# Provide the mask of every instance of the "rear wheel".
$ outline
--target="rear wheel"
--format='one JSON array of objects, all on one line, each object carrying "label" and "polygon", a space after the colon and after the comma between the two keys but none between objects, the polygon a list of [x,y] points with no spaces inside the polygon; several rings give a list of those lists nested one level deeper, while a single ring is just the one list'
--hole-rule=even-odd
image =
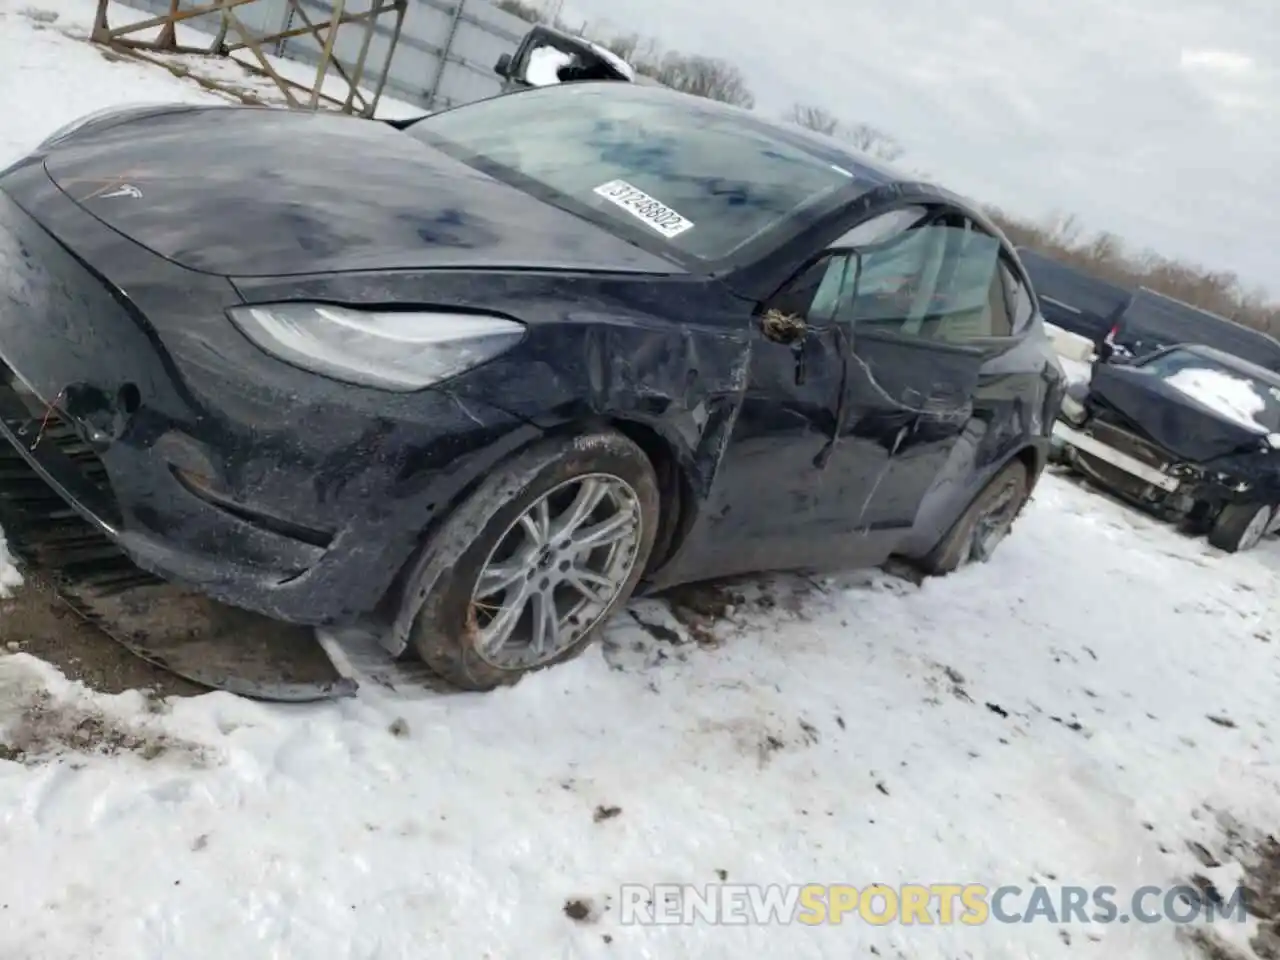
[{"label": "rear wheel", "polygon": [[987,485],[975,499],[946,536],[920,563],[926,574],[945,575],[970,562],[985,562],[1008,533],[1029,496],[1029,474],[1023,462],[1015,460],[1006,465]]},{"label": "rear wheel", "polygon": [[1261,504],[1234,503],[1223,506],[1208,532],[1207,539],[1212,546],[1230,553],[1243,552],[1251,549],[1259,543],[1268,530],[1274,513],[1272,505]]},{"label": "rear wheel", "polygon": [[527,673],[575,658],[590,644],[611,614],[628,600],[645,569],[659,522],[659,492],[654,470],[646,455],[632,441],[610,430],[583,436],[551,439],[538,444],[481,484],[431,539],[410,578],[404,614],[413,616],[408,643],[431,669],[453,685],[466,690],[488,690],[515,683]]}]

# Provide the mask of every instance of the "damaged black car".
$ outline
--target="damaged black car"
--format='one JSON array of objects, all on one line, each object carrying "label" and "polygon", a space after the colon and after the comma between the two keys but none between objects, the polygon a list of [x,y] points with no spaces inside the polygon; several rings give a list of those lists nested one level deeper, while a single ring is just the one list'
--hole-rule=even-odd
[{"label": "damaged black car", "polygon": [[1177,345],[1160,350],[1134,362],[1095,363],[1089,384],[1072,384],[1054,431],[1054,456],[1104,488],[1199,535],[1206,535],[1211,544],[1227,552],[1249,550],[1280,525],[1280,375],[1223,351],[1201,345]]},{"label": "damaged black car", "polygon": [[[904,178],[837,143],[696,97],[630,83],[576,83],[509,94],[412,121],[387,122],[249,107],[144,107],[85,118],[0,175],[0,431],[11,446],[0,504],[47,504],[49,531],[79,516],[145,573],[293,625],[377,624],[386,653],[415,655],[456,687],[487,690],[576,655],[632,592],[765,569],[828,569],[880,564],[895,555],[937,574],[990,555],[1026,502],[1042,470],[1065,383],[1016,252],[981,211],[948,191]],[[109,546],[72,533],[36,545],[59,561],[64,584],[94,574],[98,597],[134,588],[129,571],[93,574]],[[109,630],[118,603],[92,611]]]}]

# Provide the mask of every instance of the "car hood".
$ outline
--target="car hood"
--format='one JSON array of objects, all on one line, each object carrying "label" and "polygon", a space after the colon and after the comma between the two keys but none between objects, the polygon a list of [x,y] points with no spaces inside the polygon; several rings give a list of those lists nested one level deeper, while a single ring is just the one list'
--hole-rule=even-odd
[{"label": "car hood", "polygon": [[1192,463],[1204,463],[1222,457],[1258,449],[1268,434],[1260,428],[1253,429],[1216,411],[1156,377],[1142,372],[1140,367],[1106,364],[1096,364],[1089,387],[1090,399],[1115,412],[1130,427],[1144,435],[1180,460]]},{"label": "car hood", "polygon": [[484,174],[384,123],[337,115],[242,107],[185,108],[94,124],[60,142],[45,159],[45,171],[64,192],[102,222],[150,250],[189,269],[226,276],[283,276],[347,270],[433,268],[527,268],[668,273],[683,272],[672,262],[645,251],[592,224]]}]

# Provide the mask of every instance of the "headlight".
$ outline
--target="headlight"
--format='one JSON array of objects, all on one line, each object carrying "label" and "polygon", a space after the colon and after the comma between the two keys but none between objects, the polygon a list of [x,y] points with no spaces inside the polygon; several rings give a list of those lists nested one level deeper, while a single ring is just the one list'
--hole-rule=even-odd
[{"label": "headlight", "polygon": [[512,347],[524,337],[524,325],[501,317],[443,312],[362,310],[316,303],[283,303],[232,308],[226,312],[235,325],[262,350],[294,365],[345,382],[399,392],[417,391],[479,365]]}]

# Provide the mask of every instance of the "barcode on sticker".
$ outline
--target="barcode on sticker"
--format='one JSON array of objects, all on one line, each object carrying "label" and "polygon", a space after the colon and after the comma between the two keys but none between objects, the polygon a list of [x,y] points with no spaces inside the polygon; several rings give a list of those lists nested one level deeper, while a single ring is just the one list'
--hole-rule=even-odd
[{"label": "barcode on sticker", "polygon": [[614,180],[596,187],[593,192],[623,209],[666,238],[672,238],[692,228],[695,224],[659,201],[623,180]]}]

